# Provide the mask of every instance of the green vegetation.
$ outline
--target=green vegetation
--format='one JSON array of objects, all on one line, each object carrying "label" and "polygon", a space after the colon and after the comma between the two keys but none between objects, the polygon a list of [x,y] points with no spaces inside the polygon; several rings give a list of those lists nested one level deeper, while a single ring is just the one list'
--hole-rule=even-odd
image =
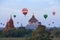
[{"label": "green vegetation", "polygon": [[37,29],[32,31],[31,29],[25,29],[25,27],[20,27],[14,30],[10,30],[12,29],[2,32],[4,31],[0,31],[0,39],[2,40],[6,39],[7,40],[11,40],[9,39],[14,40],[18,40],[16,39],[21,40],[56,40],[54,39],[59,40],[60,40],[60,29],[55,27],[51,28],[47,29],[49,28],[47,28],[43,25],[38,25],[38,28]]},{"label": "green vegetation", "polygon": [[60,40],[60,29],[55,27],[49,29],[45,29],[47,28],[43,25],[39,25],[37,29],[32,32],[32,36],[25,39],[28,40]]},{"label": "green vegetation", "polygon": [[0,40],[25,40],[25,38],[0,38]]},{"label": "green vegetation", "polygon": [[11,30],[7,30],[3,32],[3,31],[0,32],[0,36],[1,38],[4,37],[9,37],[7,38],[12,37],[22,37],[29,36],[32,32],[33,31],[29,29],[25,29],[25,27],[20,27],[20,28],[13,30],[9,29]]}]

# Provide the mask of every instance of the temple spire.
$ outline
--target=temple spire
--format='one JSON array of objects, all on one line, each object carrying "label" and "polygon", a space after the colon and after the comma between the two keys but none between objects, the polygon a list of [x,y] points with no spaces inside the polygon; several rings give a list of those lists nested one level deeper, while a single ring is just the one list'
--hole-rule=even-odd
[{"label": "temple spire", "polygon": [[31,24],[38,22],[38,21],[35,17],[33,12],[32,18],[29,20],[29,23],[33,23]]},{"label": "temple spire", "polygon": [[10,15],[10,19],[12,19],[12,15]]},{"label": "temple spire", "polygon": [[14,24],[12,17],[12,15],[10,15],[10,17],[9,22],[8,20],[4,29],[3,27],[3,31],[10,30],[11,28],[11,30],[15,29]]}]

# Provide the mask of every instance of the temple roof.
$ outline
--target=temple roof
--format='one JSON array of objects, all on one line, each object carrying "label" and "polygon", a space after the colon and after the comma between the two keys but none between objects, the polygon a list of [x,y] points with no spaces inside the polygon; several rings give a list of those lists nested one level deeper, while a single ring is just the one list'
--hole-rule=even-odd
[{"label": "temple roof", "polygon": [[29,22],[34,23],[36,23],[38,21],[33,14],[32,17],[29,21]]},{"label": "temple roof", "polygon": [[5,28],[2,30],[6,30],[14,28],[14,25],[13,20],[11,15],[10,18],[8,22],[6,24]]},{"label": "temple roof", "polygon": [[13,25],[13,21],[12,16],[11,14],[10,17],[9,22],[8,20],[6,25],[11,24],[9,25]]}]

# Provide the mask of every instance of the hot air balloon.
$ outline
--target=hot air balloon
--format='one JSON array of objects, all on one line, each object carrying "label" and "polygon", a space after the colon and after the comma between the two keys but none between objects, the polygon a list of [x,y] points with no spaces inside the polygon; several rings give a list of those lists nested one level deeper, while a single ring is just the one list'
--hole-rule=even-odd
[{"label": "hot air balloon", "polygon": [[54,24],[54,22],[51,23]]},{"label": "hot air balloon", "polygon": [[4,27],[4,24],[3,25]]},{"label": "hot air balloon", "polygon": [[1,25],[3,24],[1,23],[0,23]]},{"label": "hot air balloon", "polygon": [[47,14],[44,14],[44,15],[45,20],[48,16]]},{"label": "hot air balloon", "polygon": [[13,15],[15,19],[16,16],[17,15]]},{"label": "hot air balloon", "polygon": [[22,11],[25,16],[26,16],[27,12],[28,14],[28,9],[27,8],[23,8]]},{"label": "hot air balloon", "polygon": [[53,12],[53,15],[55,15],[55,12]]},{"label": "hot air balloon", "polygon": [[49,24],[48,24],[49,26],[51,25]]}]

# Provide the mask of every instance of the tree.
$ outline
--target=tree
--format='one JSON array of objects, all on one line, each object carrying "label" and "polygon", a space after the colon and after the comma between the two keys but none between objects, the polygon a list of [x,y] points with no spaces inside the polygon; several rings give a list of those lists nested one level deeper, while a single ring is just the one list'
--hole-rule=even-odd
[{"label": "tree", "polygon": [[43,25],[38,25],[38,27],[34,32],[33,30],[32,37],[30,38],[27,39],[29,40],[51,40],[50,33],[51,32],[47,31],[45,26]]},{"label": "tree", "polygon": [[17,34],[18,34],[17,37],[24,37],[26,33],[26,31],[25,27],[20,27],[20,28],[16,30]]},{"label": "tree", "polygon": [[56,27],[51,28],[49,29],[51,33],[52,36],[56,37],[60,37],[60,29]]},{"label": "tree", "polygon": [[26,37],[28,37],[32,36],[32,30],[30,29],[26,29]]}]

